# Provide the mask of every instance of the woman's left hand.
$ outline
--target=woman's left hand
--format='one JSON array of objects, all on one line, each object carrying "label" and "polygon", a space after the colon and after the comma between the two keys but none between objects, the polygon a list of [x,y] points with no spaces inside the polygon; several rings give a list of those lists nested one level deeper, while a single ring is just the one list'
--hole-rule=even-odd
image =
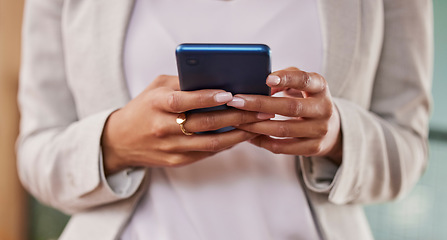
[{"label": "woman's left hand", "polygon": [[[302,71],[296,68],[288,68],[270,74],[266,82],[272,89],[272,94],[282,91],[285,93],[286,97],[275,97],[256,95],[235,95],[234,99],[226,105],[235,107],[243,110],[282,115],[291,118],[286,120],[272,120],[240,125],[236,127],[246,131],[263,134],[249,141],[253,144],[266,149],[274,153],[311,156],[326,156],[337,164],[341,164],[342,156],[342,145],[340,125],[340,119],[338,111],[334,105],[326,80],[320,75],[316,73],[310,73]],[[278,137],[283,138],[272,138],[271,136]]]}]

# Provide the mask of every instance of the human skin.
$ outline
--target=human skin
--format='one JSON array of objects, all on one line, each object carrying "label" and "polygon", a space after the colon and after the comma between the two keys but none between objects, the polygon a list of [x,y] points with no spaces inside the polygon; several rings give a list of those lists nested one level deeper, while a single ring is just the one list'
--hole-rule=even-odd
[{"label": "human skin", "polygon": [[[139,95],[125,106],[110,115],[105,125],[101,143],[106,174],[111,174],[128,167],[177,167],[187,165],[228,149],[237,144],[248,140],[253,144],[276,153],[311,156],[326,156],[337,164],[341,164],[342,146],[339,115],[334,105],[325,78],[315,73],[306,73],[294,67],[271,73],[266,82],[272,89],[272,93],[284,91],[287,97],[277,97],[254,95],[233,95],[222,90],[180,91],[177,76],[159,76]],[[184,125],[189,132],[199,132],[215,130],[227,126],[236,126],[237,129],[226,133],[185,136],[176,122],[177,114],[193,109],[222,105],[223,103],[236,108],[236,109],[203,113],[188,114],[187,121]],[[291,119],[282,121],[270,120],[276,114],[291,117]],[[271,138],[271,136],[287,138],[285,139]]]},{"label": "human skin", "polygon": [[[240,130],[234,130],[229,132],[217,134],[197,134],[189,136],[184,135],[176,122],[177,114],[193,109],[217,106],[230,102],[233,97],[230,93],[220,90],[203,90],[186,92],[179,89],[178,76],[159,76],[139,95],[125,106],[110,115],[105,125],[101,141],[104,163],[105,174],[111,174],[128,167],[177,167],[189,164],[213,155],[237,144],[255,138],[258,134]],[[203,113],[188,114],[187,121],[184,126],[190,132],[198,132],[215,130],[228,126],[234,126],[261,121],[274,117],[274,115],[233,109],[229,110]]]},{"label": "human skin", "polygon": [[[340,128],[340,116],[332,100],[328,85],[324,77],[316,73],[308,73],[292,67],[272,73],[267,79],[266,83],[272,88],[272,93],[283,91],[286,93],[286,97],[275,97],[255,95],[235,95],[232,101],[226,104],[242,110],[284,115],[292,119],[279,121],[275,120],[271,120],[240,125],[236,128],[259,134],[260,135],[250,140],[252,144],[266,149],[274,153],[285,154],[311,156],[322,156],[327,157],[339,166],[342,161],[342,134]],[[272,136],[281,138],[272,138]]]}]

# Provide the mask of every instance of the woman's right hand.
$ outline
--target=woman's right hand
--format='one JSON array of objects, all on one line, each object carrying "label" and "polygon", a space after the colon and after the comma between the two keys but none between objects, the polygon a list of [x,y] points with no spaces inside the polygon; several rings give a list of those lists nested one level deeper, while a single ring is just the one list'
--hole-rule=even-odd
[{"label": "woman's right hand", "polygon": [[[178,114],[193,109],[217,106],[230,102],[233,98],[231,94],[222,90],[203,90],[186,92],[180,91],[177,76],[160,76],[139,95],[124,107],[112,113],[107,120],[101,141],[105,172],[109,174],[119,171],[127,167],[141,166],[146,167],[174,167],[186,165],[210,156],[244,141],[254,138],[256,134],[240,130],[234,130],[226,133],[194,135],[184,135],[176,121]],[[274,117],[274,115],[234,109],[230,110],[201,113],[188,114],[187,121],[184,125],[188,132],[198,132],[214,130],[229,126],[236,126],[241,124],[262,121]]]}]

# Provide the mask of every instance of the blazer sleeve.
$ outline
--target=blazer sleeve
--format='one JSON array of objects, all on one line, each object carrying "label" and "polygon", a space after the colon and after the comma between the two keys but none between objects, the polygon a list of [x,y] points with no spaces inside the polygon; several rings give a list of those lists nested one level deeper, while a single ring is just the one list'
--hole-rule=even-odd
[{"label": "blazer sleeve", "polygon": [[[17,145],[19,176],[25,188],[41,201],[70,214],[86,209],[120,200],[128,197],[136,191],[137,187],[125,194],[115,194],[101,175],[103,171],[100,159],[100,141],[104,125],[108,117],[115,109],[105,110],[82,119],[78,119],[76,105],[66,80],[64,61],[64,51],[61,22],[63,7],[63,0],[27,0],[25,7],[23,27],[22,60],[21,76],[19,88],[19,100],[21,115],[20,133]],[[128,185],[138,186],[141,181],[141,177],[134,183]]]},{"label": "blazer sleeve", "polygon": [[338,168],[325,159],[317,158],[307,159],[301,158],[301,167],[307,187],[314,191],[322,193],[329,193],[329,200],[335,204],[381,202],[397,198],[409,192],[416,183],[425,169],[428,158],[428,122],[431,105],[431,97],[430,92],[431,86],[433,54],[433,37],[432,3],[428,0],[384,0],[384,35],[382,52],[376,75],[370,109],[365,109],[350,101],[335,97],[334,101],[340,113],[343,138],[343,164]]}]

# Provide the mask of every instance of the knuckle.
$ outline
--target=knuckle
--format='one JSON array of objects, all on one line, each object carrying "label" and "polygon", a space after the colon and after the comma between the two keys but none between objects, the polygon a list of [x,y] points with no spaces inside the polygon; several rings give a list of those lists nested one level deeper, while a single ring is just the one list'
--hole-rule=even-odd
[{"label": "knuckle", "polygon": [[328,119],[331,117],[333,113],[333,109],[332,102],[328,100],[327,99],[324,103],[323,107],[322,116],[323,118]]},{"label": "knuckle", "polygon": [[328,125],[326,122],[325,124],[321,124],[317,130],[317,135],[318,137],[322,137],[326,135],[328,132]]},{"label": "knuckle", "polygon": [[164,127],[160,124],[158,124],[152,127],[150,132],[151,136],[153,136],[157,138],[162,138],[166,136],[167,136],[168,133],[165,127]]},{"label": "knuckle", "polygon": [[281,124],[278,126],[277,133],[277,137],[289,137],[290,135],[290,131],[289,127],[283,124]]},{"label": "knuckle", "polygon": [[161,75],[157,76],[154,80],[154,83],[157,85],[161,85],[166,82],[167,78],[168,80],[168,75]]},{"label": "knuckle", "polygon": [[323,76],[317,73],[313,72],[309,74],[309,80],[310,80],[314,82],[314,84],[319,84],[319,88],[320,92],[322,92],[326,90],[329,87],[327,82]]},{"label": "knuckle", "polygon": [[180,98],[179,93],[180,92],[174,91],[170,93],[168,97],[168,103],[169,109],[173,112],[179,112],[181,111],[180,106]]},{"label": "knuckle", "polygon": [[218,138],[214,138],[210,140],[207,145],[206,148],[207,151],[215,152],[220,150],[221,148],[221,142]]},{"label": "knuckle", "polygon": [[334,106],[330,100],[328,104],[328,108],[327,112],[329,118],[330,117],[333,115],[334,111]]},{"label": "knuckle", "polygon": [[163,75],[159,75],[158,78],[160,81],[164,81],[168,79],[169,78],[168,75],[161,74]]},{"label": "knuckle", "polygon": [[199,94],[197,97],[197,102],[200,103],[198,104],[202,106],[206,104],[209,98],[209,96],[204,94]]},{"label": "knuckle", "polygon": [[281,149],[282,150],[280,145],[279,144],[274,142],[274,144],[273,142],[270,146],[270,151],[275,154],[280,154],[282,153]]},{"label": "knuckle", "polygon": [[293,85],[294,80],[298,79],[296,78],[297,70],[295,69],[290,69],[286,71],[285,72],[283,76],[283,84],[284,86],[288,86]]},{"label": "knuckle", "polygon": [[301,113],[303,109],[303,107],[302,102],[301,102],[296,99],[290,99],[288,103],[288,108],[289,106],[288,112],[289,116],[291,116],[298,117]]},{"label": "knuckle", "polygon": [[319,80],[320,78],[321,86],[321,90],[323,91],[327,89],[329,88],[327,87],[329,87],[327,82],[322,76],[318,74]]},{"label": "knuckle", "polygon": [[287,68],[292,71],[300,71],[300,69],[294,66]]},{"label": "knuckle", "polygon": [[163,75],[158,75],[154,80],[153,82],[156,83],[158,83],[162,81]]},{"label": "knuckle", "polygon": [[301,84],[303,85],[301,86],[303,89],[307,89],[310,85],[311,78],[309,73],[304,71],[303,71]]},{"label": "knuckle", "polygon": [[324,77],[321,75],[317,73],[312,73],[312,76],[310,78],[314,79],[316,81],[320,84],[320,90],[323,91],[328,88],[328,84]]},{"label": "knuckle", "polygon": [[206,129],[213,130],[215,128],[216,124],[216,115],[213,113],[209,113],[203,118],[202,118],[201,122],[201,126]]},{"label": "knuckle", "polygon": [[184,162],[184,158],[180,155],[170,155],[166,160],[166,166],[169,167],[177,167],[182,166]]},{"label": "knuckle", "polygon": [[250,122],[250,113],[245,111],[241,111],[239,114],[239,123],[246,123]]},{"label": "knuckle", "polygon": [[285,86],[289,86],[290,79],[292,76],[291,77],[291,72],[289,71],[285,71],[281,78],[281,85]]},{"label": "knuckle", "polygon": [[164,152],[171,152],[175,151],[176,148],[171,144],[167,142],[164,142],[159,145],[158,146],[158,150]]},{"label": "knuckle", "polygon": [[254,107],[255,110],[258,111],[262,109],[263,105],[262,101],[259,99],[255,99],[253,103]]},{"label": "knuckle", "polygon": [[317,142],[313,144],[309,147],[308,151],[309,155],[316,155],[321,152],[322,148],[321,142]]}]

